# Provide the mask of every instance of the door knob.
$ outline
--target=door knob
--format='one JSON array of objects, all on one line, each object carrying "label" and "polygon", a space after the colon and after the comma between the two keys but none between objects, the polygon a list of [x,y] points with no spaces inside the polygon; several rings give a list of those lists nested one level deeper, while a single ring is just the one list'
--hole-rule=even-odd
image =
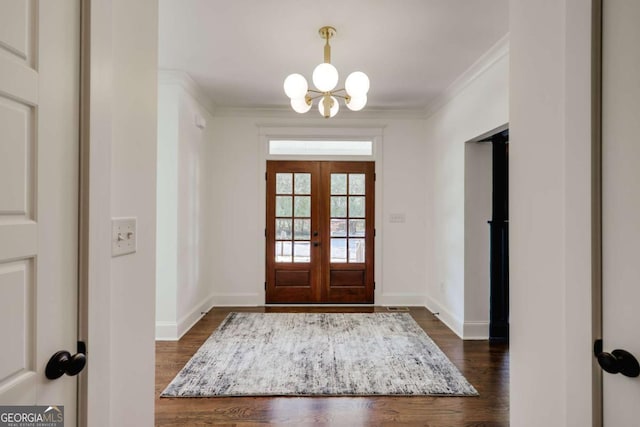
[{"label": "door knob", "polygon": [[51,380],[57,379],[66,374],[70,376],[74,376],[80,373],[84,368],[86,364],[86,352],[82,350],[84,346],[79,344],[79,350],[77,354],[72,355],[67,351],[58,351],[52,356],[47,365],[45,371],[45,376]]},{"label": "door knob", "polygon": [[640,365],[635,357],[630,353],[624,350],[618,349],[614,350],[610,353],[604,352],[602,346],[603,346],[601,339],[595,341],[594,346],[594,353],[601,368],[605,371],[612,374],[620,373],[625,376],[634,378],[640,376]]}]

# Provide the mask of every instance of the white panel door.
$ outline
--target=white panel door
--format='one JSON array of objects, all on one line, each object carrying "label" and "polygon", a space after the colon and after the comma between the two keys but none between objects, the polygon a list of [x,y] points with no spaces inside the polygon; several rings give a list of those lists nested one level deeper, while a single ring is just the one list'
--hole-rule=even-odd
[{"label": "white panel door", "polygon": [[79,37],[80,21],[79,0],[0,0],[0,344],[0,405],[21,404],[65,405],[65,425],[75,426],[77,378],[65,376],[55,381],[47,380],[43,372],[49,359],[55,352],[65,349],[75,354],[77,345],[77,296],[79,113]]},{"label": "white panel door", "polygon": [[[603,190],[603,346],[606,353],[621,348],[640,358],[640,0],[603,0],[603,89],[602,142]],[[608,427],[634,427],[640,425],[640,378],[631,378],[618,374],[603,373],[604,425]]]}]

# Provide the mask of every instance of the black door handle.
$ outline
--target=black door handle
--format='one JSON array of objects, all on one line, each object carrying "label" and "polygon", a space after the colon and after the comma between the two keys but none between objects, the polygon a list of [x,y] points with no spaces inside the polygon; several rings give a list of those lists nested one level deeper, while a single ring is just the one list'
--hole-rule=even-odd
[{"label": "black door handle", "polygon": [[602,340],[600,339],[595,341],[594,346],[594,354],[597,359],[600,366],[603,370],[609,373],[614,374],[620,373],[625,376],[633,378],[640,376],[640,366],[636,358],[630,353],[624,350],[618,349],[614,350],[610,353],[604,352]]},{"label": "black door handle", "polygon": [[86,364],[86,348],[83,342],[78,342],[78,352],[72,356],[68,351],[57,351],[50,359],[45,370],[45,376],[51,380],[57,379],[66,374],[70,376],[74,376],[80,373],[84,368]]}]

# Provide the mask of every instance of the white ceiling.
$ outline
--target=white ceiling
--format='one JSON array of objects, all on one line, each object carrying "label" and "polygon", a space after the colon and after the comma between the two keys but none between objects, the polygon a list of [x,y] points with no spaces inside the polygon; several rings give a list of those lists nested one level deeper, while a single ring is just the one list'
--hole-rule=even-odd
[{"label": "white ceiling", "polygon": [[324,25],[334,26],[338,33],[331,39],[332,61],[340,73],[340,87],[350,72],[360,70],[368,74],[371,82],[367,109],[425,109],[456,79],[508,32],[508,0],[197,0],[160,0],[159,41],[159,68],[184,71],[189,74],[217,107],[258,108],[288,107],[288,99],[282,89],[283,79],[292,72],[302,73],[310,83],[314,67],[323,60],[323,42],[317,30]]}]

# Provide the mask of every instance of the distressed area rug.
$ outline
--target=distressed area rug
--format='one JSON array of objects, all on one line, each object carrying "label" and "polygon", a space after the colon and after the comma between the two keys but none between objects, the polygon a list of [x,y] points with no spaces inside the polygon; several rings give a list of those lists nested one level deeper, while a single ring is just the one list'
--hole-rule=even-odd
[{"label": "distressed area rug", "polygon": [[448,395],[455,396],[478,395],[475,389],[420,327],[408,313],[231,313],[213,333],[163,392],[162,397],[268,396]]}]

